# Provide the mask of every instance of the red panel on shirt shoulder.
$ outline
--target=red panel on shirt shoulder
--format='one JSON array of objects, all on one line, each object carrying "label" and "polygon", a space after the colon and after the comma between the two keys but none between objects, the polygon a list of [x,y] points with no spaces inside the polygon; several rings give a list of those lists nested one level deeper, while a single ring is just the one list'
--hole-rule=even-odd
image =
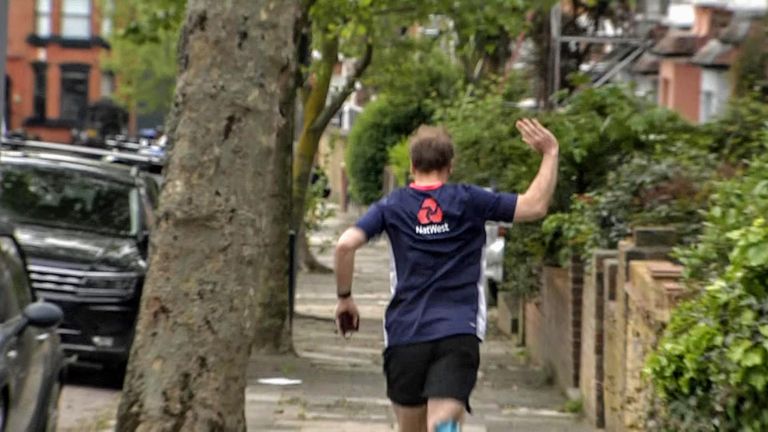
[{"label": "red panel on shirt shoulder", "polygon": [[438,189],[443,186],[443,182],[439,183],[426,185],[418,185],[415,183],[411,183],[409,186],[414,189],[422,191],[429,191]]}]

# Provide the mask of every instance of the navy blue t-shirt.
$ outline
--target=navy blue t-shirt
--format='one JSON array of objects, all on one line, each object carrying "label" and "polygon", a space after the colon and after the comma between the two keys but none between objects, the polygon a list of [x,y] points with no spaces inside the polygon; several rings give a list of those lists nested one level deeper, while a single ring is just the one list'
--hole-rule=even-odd
[{"label": "navy blue t-shirt", "polygon": [[391,245],[392,255],[390,275],[391,279],[392,297],[385,315],[385,339],[387,346],[392,346],[434,340],[457,334],[474,334],[483,339],[486,326],[486,308],[483,285],[483,256],[486,220],[513,222],[517,200],[517,194],[489,192],[477,186],[457,184],[446,184],[427,188],[413,186],[396,190],[370,207],[369,211],[355,224],[364,231],[368,240],[386,231]]}]

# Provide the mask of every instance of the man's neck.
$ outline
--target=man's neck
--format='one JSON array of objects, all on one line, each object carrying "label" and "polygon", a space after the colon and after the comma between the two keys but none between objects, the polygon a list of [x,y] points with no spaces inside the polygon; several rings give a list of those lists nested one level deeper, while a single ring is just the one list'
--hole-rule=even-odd
[{"label": "man's neck", "polygon": [[432,186],[446,183],[449,176],[447,172],[439,171],[428,172],[430,173],[413,172],[413,183],[418,186]]}]

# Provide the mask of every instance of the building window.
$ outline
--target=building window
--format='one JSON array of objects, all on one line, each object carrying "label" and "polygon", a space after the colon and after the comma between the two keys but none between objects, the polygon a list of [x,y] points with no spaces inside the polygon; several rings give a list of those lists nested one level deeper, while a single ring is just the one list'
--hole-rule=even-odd
[{"label": "building window", "polygon": [[65,120],[80,121],[84,116],[88,101],[88,80],[90,67],[88,65],[72,64],[70,65],[61,65],[61,101],[60,118]]},{"label": "building window", "polygon": [[109,71],[103,71],[101,77],[101,98],[108,98],[112,96],[115,90],[115,77],[113,72]]},{"label": "building window", "polygon": [[91,37],[91,0],[63,0],[62,13],[62,20],[61,37],[71,39],[87,39]]},{"label": "building window", "polygon": [[37,36],[45,38],[50,37],[51,33],[51,22],[52,4],[52,0],[37,0],[35,12],[36,17],[35,32]]},{"label": "building window", "polygon": [[46,119],[46,104],[47,82],[47,63],[38,62],[32,64],[34,80],[33,111],[33,117],[37,119]]}]

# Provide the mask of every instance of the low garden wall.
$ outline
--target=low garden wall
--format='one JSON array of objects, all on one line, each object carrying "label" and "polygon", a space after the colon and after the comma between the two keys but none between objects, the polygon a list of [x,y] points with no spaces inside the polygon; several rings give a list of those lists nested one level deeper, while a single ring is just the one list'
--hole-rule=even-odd
[{"label": "low garden wall", "polygon": [[533,362],[552,369],[556,384],[563,390],[578,386],[581,343],[581,321],[583,272],[581,262],[575,261],[567,268],[545,267],[542,272],[542,285],[538,296],[525,303],[525,340]]},{"label": "low garden wall", "polygon": [[678,281],[681,269],[666,259],[677,239],[673,229],[655,228],[636,228],[633,238],[620,242],[618,250],[600,250],[595,252],[586,265],[573,260],[568,268],[545,267],[542,273],[542,282],[539,295],[525,304],[525,341],[533,361],[552,368],[556,384],[561,390],[577,387],[581,393],[585,415],[595,426],[610,431],[642,431],[649,387],[641,373],[647,355],[655,346],[680,292]]}]

